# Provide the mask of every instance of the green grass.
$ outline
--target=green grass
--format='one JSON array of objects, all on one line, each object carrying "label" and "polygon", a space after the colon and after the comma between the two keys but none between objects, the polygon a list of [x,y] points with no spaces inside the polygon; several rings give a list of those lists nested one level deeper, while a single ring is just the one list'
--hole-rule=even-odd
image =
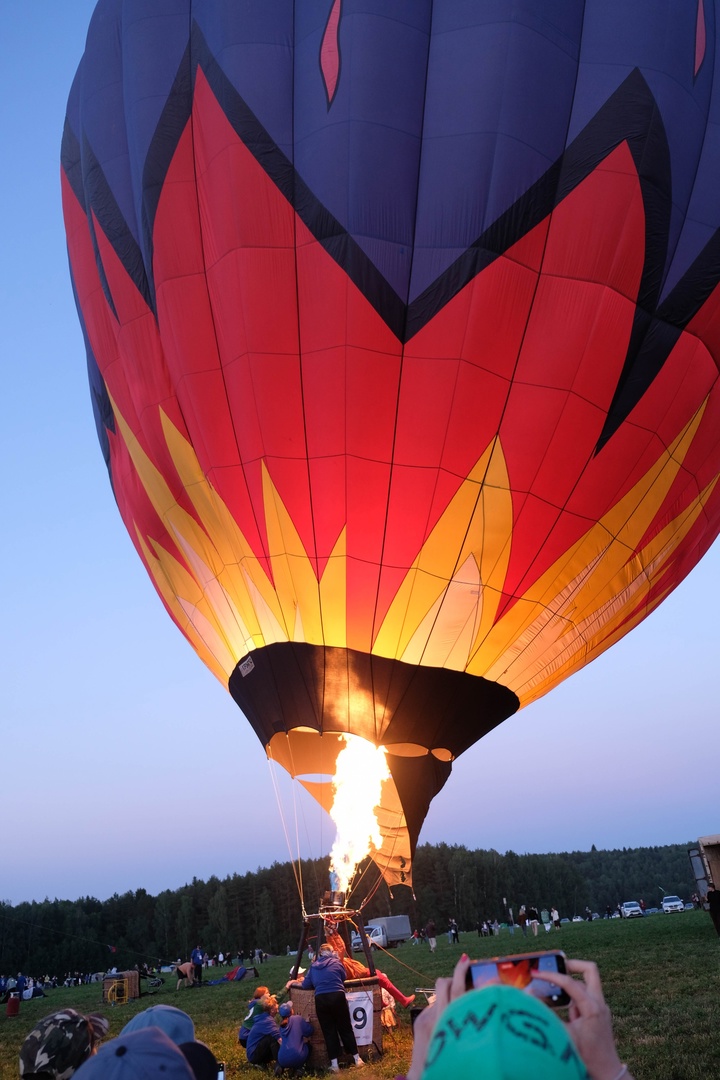
[{"label": "green grass", "polygon": [[[720,1041],[717,1037],[717,970],[720,942],[707,915],[700,911],[670,916],[659,915],[629,921],[609,920],[564,925],[561,931],[524,938],[517,930],[512,937],[505,930],[498,938],[482,939],[474,934],[461,934],[459,946],[449,946],[444,936],[438,939],[438,952],[431,957],[426,946],[405,945],[378,958],[379,966],[406,993],[418,986],[431,986],[437,976],[448,975],[463,951],[474,957],[560,947],[570,956],[595,960],[600,968],[607,999],[613,1013],[621,1058],[627,1061],[636,1080],[701,1080],[720,1075]],[[17,1054],[22,1041],[37,1019],[56,1009],[70,1005],[81,1011],[102,1011],[111,1021],[110,1035],[115,1036],[134,1013],[160,1001],[184,1008],[195,1020],[197,1037],[208,1043],[218,1058],[226,1061],[228,1077],[256,1074],[235,1039],[254,981],[177,992],[171,975],[158,993],[116,1008],[102,1007],[99,985],[51,991],[47,998],[23,1003],[17,1019],[0,1012],[0,1079],[18,1077]],[[385,1080],[405,1071],[412,1051],[408,1012],[398,1008],[399,1027],[385,1039],[383,1058],[362,1073],[365,1080]],[[287,956],[268,961],[260,970],[261,978],[274,992],[283,989],[290,965]]]}]

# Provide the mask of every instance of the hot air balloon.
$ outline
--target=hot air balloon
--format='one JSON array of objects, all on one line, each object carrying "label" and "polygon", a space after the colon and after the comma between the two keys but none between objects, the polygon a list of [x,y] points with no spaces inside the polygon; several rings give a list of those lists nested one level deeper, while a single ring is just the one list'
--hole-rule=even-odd
[{"label": "hot air balloon", "polygon": [[605,651],[653,611],[703,556],[720,529],[720,394],[717,371],[720,354],[720,142],[716,3],[711,0],[490,0],[479,5],[453,0],[100,0],[70,95],[62,146],[62,193],[71,272],[84,338],[98,433],[121,517],[168,613],[207,666],[226,685],[269,754],[326,806],[336,756],[348,732],[386,749],[389,771],[377,812],[382,841],[372,855],[389,883],[411,881],[414,846],[432,798],[448,780],[454,759],[497,725]]}]

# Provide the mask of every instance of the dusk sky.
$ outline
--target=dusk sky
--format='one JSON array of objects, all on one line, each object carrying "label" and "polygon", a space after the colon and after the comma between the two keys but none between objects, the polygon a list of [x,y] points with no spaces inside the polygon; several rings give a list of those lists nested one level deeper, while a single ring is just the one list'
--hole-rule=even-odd
[{"label": "dusk sky", "polygon": [[[0,844],[0,901],[98,896],[142,888],[154,893],[199,878],[240,873],[290,857],[263,748],[228,694],[208,672],[166,614],[122,526],[98,444],[88,392],[83,343],[70,285],[60,200],[59,159],[65,104],[94,4],[89,0],[60,4],[27,0],[6,8],[1,51],[4,227],[1,296],[3,393],[0,398],[3,482],[2,579],[2,740],[0,748],[4,819]],[[717,767],[718,572],[720,551],[717,546],[660,610],[595,663],[511,719],[463,756],[429,814],[419,839],[522,853],[682,843],[720,830],[720,811],[713,809]],[[301,798],[298,831],[303,855],[326,855],[332,843],[332,826],[308,797]],[[286,813],[288,829],[296,835],[293,812]]]}]

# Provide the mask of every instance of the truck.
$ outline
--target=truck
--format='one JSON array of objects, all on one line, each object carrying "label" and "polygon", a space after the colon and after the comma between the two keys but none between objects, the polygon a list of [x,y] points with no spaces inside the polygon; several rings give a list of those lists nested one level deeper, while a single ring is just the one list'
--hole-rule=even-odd
[{"label": "truck", "polygon": [[[397,916],[380,917],[369,920],[364,929],[371,948],[392,948],[411,937],[410,919],[406,914]],[[358,931],[353,931],[351,943],[354,952],[362,951],[362,942]]]},{"label": "truck", "polygon": [[374,918],[368,921],[368,925],[373,928],[380,927],[384,930],[387,941],[387,947],[393,947],[407,940],[411,937],[411,929],[409,916],[405,915],[396,915],[392,916]]},{"label": "truck", "polygon": [[[387,938],[384,928],[380,926],[375,927],[368,924],[365,928],[365,934],[371,949],[381,948],[385,949],[388,945]],[[359,952],[363,951],[363,944],[359,931],[352,931],[351,942],[353,952]]]},{"label": "truck", "polygon": [[707,905],[704,901],[710,886],[720,888],[720,833],[699,838],[697,846],[689,850],[689,857],[697,885],[697,891],[707,911]]}]

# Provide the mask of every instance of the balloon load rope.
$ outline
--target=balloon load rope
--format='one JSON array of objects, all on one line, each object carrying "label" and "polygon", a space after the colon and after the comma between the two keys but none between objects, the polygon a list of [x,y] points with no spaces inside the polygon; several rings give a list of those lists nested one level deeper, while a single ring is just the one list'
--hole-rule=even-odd
[{"label": "balloon load rope", "polygon": [[304,896],[302,878],[302,864],[299,855],[299,842],[297,842],[298,822],[297,806],[294,799],[295,791],[293,786],[293,799],[296,839],[298,855],[296,856],[291,844],[278,784],[275,772],[273,759],[267,755],[268,768],[274,793],[292,869],[304,915]]},{"label": "balloon load rope", "polygon": [[352,956],[352,942],[345,926],[344,936],[340,928],[342,924],[350,924],[360,935],[361,942],[371,977],[375,976],[375,966],[372,951],[364,927],[362,916],[362,908],[350,907],[345,906],[345,894],[336,892],[326,892],[320,902],[318,912],[303,913],[302,927],[295,962],[291,971],[291,978],[297,979],[302,959],[307,943],[309,931],[312,923],[320,923],[323,929],[332,927],[333,932],[340,933],[344,938],[348,954]]},{"label": "balloon load rope", "polygon": [[[374,957],[364,930],[363,908],[372,897],[372,892],[357,908],[334,906],[328,899],[343,894],[326,893],[321,902],[319,911],[305,917],[301,946],[298,951],[298,956],[302,957],[307,937],[308,922],[315,920],[321,920],[324,926],[329,920],[336,923],[348,922],[357,932],[360,936],[366,956],[369,960],[368,966],[374,975],[375,969]],[[397,955],[375,942],[372,948],[382,953],[396,964],[426,982],[432,982],[432,977],[399,959]]]}]

